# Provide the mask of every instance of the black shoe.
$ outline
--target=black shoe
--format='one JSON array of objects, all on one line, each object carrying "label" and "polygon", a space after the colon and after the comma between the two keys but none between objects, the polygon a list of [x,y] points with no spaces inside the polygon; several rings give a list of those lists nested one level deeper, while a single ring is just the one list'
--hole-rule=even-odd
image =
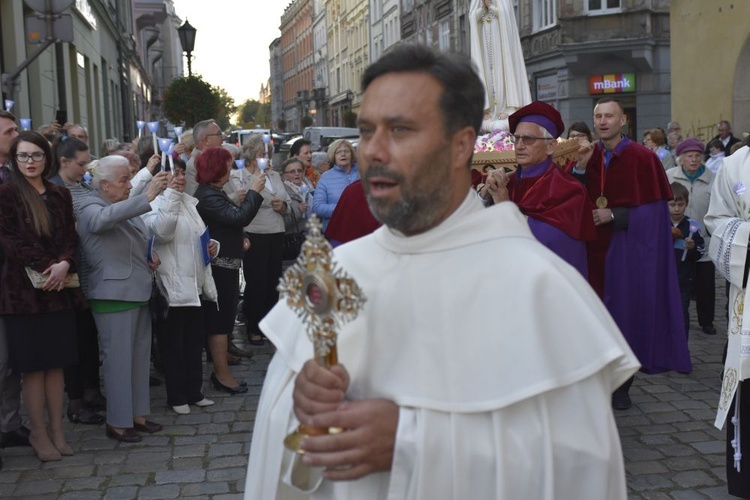
[{"label": "black shoe", "polygon": [[30,430],[22,425],[20,428],[13,431],[5,432],[0,435],[0,448],[30,446],[29,440]]},{"label": "black shoe", "polygon": [[223,385],[218,379],[214,373],[212,373],[210,378],[212,383],[217,390],[224,391],[232,395],[236,394],[240,394],[248,392],[247,386],[239,385],[237,387],[233,388]]},{"label": "black shoe", "polygon": [[112,427],[108,424],[106,427],[106,436],[120,442],[133,443],[140,442],[143,438],[132,428],[125,429],[122,433],[118,432]]},{"label": "black shoe", "polygon": [[712,325],[707,325],[702,327],[702,330],[704,334],[709,335],[716,335],[717,333],[717,329]]},{"label": "black shoe", "polygon": [[615,391],[612,396],[612,408],[619,410],[626,410],[632,407],[632,401],[628,393],[623,391],[619,392]]},{"label": "black shoe", "polygon": [[98,391],[95,392],[88,397],[84,396],[84,404],[89,410],[96,411],[106,411],[106,398]]},{"label": "black shoe", "polygon": [[161,385],[161,380],[155,377],[151,376],[149,376],[149,386],[152,387],[156,387]]},{"label": "black shoe", "polygon": [[106,421],[105,417],[84,407],[77,410],[67,409],[67,417],[71,423],[78,423],[90,425],[101,425]]}]

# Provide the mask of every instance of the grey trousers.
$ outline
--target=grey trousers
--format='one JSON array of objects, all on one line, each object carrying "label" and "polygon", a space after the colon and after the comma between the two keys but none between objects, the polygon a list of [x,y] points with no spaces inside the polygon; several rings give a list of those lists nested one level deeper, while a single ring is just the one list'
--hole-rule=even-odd
[{"label": "grey trousers", "polygon": [[21,378],[20,374],[12,372],[9,363],[9,356],[4,321],[0,317],[0,432],[8,432],[17,430],[21,427],[20,408],[21,399],[20,395],[21,391]]},{"label": "grey trousers", "polygon": [[151,342],[151,320],[148,305],[121,312],[107,313],[93,313],[99,335],[100,355],[103,370],[105,394],[107,399],[106,419],[109,425],[119,428],[133,428],[134,418],[150,414],[149,381]]}]

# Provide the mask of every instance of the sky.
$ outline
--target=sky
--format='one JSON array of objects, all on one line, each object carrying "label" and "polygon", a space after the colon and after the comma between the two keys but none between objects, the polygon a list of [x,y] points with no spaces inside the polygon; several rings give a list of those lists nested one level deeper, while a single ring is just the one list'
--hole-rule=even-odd
[{"label": "sky", "polygon": [[269,76],[269,44],[280,35],[279,28],[281,15],[289,4],[290,0],[173,0],[176,13],[183,21],[188,20],[197,31],[192,66],[193,74],[199,74],[210,84],[224,88],[238,105],[248,99],[257,99],[261,85],[267,83]]}]

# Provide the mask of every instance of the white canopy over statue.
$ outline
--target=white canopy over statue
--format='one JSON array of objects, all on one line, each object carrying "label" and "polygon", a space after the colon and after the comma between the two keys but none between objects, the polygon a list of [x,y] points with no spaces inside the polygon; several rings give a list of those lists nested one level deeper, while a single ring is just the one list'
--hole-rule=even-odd
[{"label": "white canopy over statue", "polygon": [[471,30],[471,57],[486,88],[484,129],[488,131],[497,129],[508,130],[508,116],[518,109],[530,103],[531,98],[526,70],[513,8],[510,0],[472,0],[470,8]]}]

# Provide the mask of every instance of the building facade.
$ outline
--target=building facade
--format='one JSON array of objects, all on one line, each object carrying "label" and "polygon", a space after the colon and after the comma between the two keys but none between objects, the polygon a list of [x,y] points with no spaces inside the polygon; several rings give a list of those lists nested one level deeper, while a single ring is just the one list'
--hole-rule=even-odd
[{"label": "building facade", "polygon": [[591,127],[594,102],[605,96],[615,96],[623,102],[628,119],[627,136],[639,140],[645,130],[656,127],[666,127],[671,118],[670,31],[669,0],[519,0],[517,9],[520,33],[532,97],[550,103],[559,110],[566,124],[583,120]]},{"label": "building facade", "polygon": [[734,135],[741,138],[743,133],[750,132],[750,25],[746,22],[750,15],[750,2],[740,2],[729,0],[715,0],[708,2],[697,0],[672,0],[670,6],[672,27],[671,32],[672,86],[671,102],[673,119],[681,123],[684,136],[696,136],[705,141],[717,135],[716,124],[721,120],[729,120],[733,127]]},{"label": "building facade", "polygon": [[312,103],[313,73],[314,69],[312,28],[313,12],[311,0],[294,0],[285,10],[281,19],[281,40],[280,44],[283,81],[283,118],[286,123],[286,128],[290,130],[300,130],[304,127],[307,120],[312,121],[309,111],[315,107]]},{"label": "building facade", "polygon": [[38,43],[47,39],[47,33],[26,29],[26,21],[43,14],[32,10],[20,0],[3,0],[0,4],[0,68],[5,75],[17,75],[15,86],[3,86],[3,98],[16,101],[12,112],[18,117],[31,118],[32,128],[37,129],[52,122],[58,110],[65,110],[69,122],[79,123],[88,128],[90,145],[94,154],[99,154],[99,146],[105,138],[113,137],[126,141],[131,140],[136,132],[135,119],[158,119],[161,115],[158,106],[161,88],[183,70],[175,26],[179,25],[171,0],[150,1],[140,0],[75,0],[56,21],[52,38],[63,40],[52,43]]}]

